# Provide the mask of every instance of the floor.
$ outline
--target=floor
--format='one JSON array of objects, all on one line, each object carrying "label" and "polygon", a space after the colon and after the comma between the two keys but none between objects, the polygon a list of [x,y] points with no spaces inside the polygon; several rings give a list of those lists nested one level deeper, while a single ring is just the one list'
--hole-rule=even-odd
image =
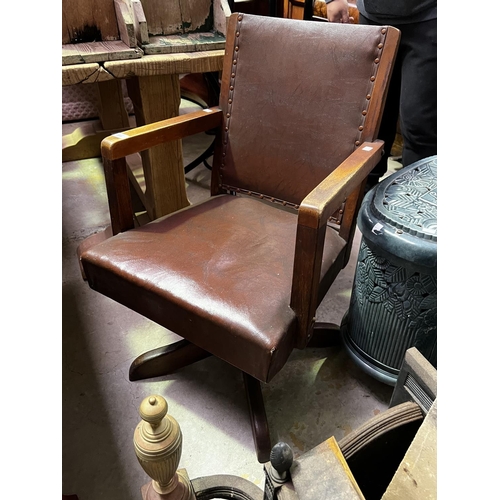
[{"label": "floor", "polygon": [[[150,480],[138,463],[132,441],[134,430],[140,420],[138,409],[142,400],[155,393],[166,397],[170,414],[179,422],[183,435],[182,455],[179,467],[185,468],[192,479],[215,474],[230,474],[244,477],[262,488],[264,483],[263,466],[256,461],[242,378],[236,369],[212,356],[169,376],[145,381],[133,382],[128,381],[128,370],[133,358],[146,351],[166,344],[179,337],[90,289],[80,273],[76,250],[82,239],[108,226],[109,218],[102,165],[100,157],[62,163],[62,278],[62,409],[62,494],[77,494],[80,500],[137,500],[140,496],[140,487]],[[272,442],[286,441],[298,456],[333,435],[338,441],[369,418],[388,408],[392,388],[368,376],[353,363],[342,348],[307,349],[294,352],[286,366],[262,391],[267,409]],[[348,307],[360,239],[358,230],[350,260],[319,308],[317,320],[339,323]],[[192,203],[208,196],[209,170],[201,165],[186,176],[188,197]],[[201,134],[183,142],[185,164],[205,148],[211,137]],[[63,123],[63,136],[79,125]]]}]

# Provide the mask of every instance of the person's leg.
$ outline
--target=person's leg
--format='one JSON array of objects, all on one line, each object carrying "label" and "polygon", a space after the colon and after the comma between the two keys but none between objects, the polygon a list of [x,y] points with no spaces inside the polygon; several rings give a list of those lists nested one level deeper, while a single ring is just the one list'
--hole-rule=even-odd
[{"label": "person's leg", "polygon": [[[384,141],[384,155],[369,175],[367,179],[366,190],[370,189],[378,183],[380,178],[387,172],[387,161],[391,154],[391,150],[396,136],[400,107],[401,77],[401,72],[402,54],[398,51],[388,92],[385,106],[379,131],[377,138]],[[379,24],[372,21],[359,14],[359,24],[377,25]]]},{"label": "person's leg", "polygon": [[401,79],[400,127],[403,138],[403,167],[419,160],[437,154],[437,20],[432,20],[408,25],[404,27],[404,46],[405,53],[402,62]]}]

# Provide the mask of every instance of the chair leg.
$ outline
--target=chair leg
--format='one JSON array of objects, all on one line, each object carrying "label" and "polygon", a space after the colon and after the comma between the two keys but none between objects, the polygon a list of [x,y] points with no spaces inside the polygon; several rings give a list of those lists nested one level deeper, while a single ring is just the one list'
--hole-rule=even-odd
[{"label": "chair leg", "polygon": [[258,461],[260,463],[268,462],[270,458],[271,444],[268,424],[264,404],[260,382],[246,373],[242,372],[247,396],[253,435],[254,443]]},{"label": "chair leg", "polygon": [[129,369],[129,380],[134,381],[167,375],[172,373],[179,369],[212,355],[210,353],[183,339],[175,343],[152,350],[142,354],[135,359]]},{"label": "chair leg", "polygon": [[326,323],[318,322],[314,324],[313,330],[313,334],[310,340],[306,347],[315,347],[319,348],[337,346],[341,345],[340,327],[338,325],[331,323]]}]

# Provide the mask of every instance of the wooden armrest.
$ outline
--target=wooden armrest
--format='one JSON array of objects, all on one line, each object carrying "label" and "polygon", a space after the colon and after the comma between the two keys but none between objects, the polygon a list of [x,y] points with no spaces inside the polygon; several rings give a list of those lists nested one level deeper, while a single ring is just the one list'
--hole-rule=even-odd
[{"label": "wooden armrest", "polygon": [[381,158],[383,153],[383,141],[375,141],[373,142],[364,142],[322,182],[304,198],[299,208],[299,219],[298,224],[309,227],[316,228],[326,224],[328,220],[353,190],[357,186],[364,180]]},{"label": "wooden armrest", "polygon": [[326,228],[328,220],[347,198],[362,182],[379,161],[383,153],[383,141],[364,142],[322,182],[304,198],[299,208],[296,239],[291,299],[291,308],[296,312],[299,322],[299,331],[296,347],[304,348],[309,340],[312,333],[318,298],[318,291]]},{"label": "wooden armrest", "polygon": [[175,140],[215,128],[222,122],[222,112],[219,107],[214,107],[157,122],[106,137],[101,143],[101,147],[112,230],[113,235],[133,228],[134,226],[132,202],[125,157],[168,141]]},{"label": "wooden armrest", "polygon": [[222,110],[216,107],[206,109],[171,118],[139,127],[120,133],[111,135],[102,140],[101,147],[101,153],[103,157],[109,160],[115,160],[119,158],[148,149],[161,143],[179,139],[215,128],[222,122]]}]

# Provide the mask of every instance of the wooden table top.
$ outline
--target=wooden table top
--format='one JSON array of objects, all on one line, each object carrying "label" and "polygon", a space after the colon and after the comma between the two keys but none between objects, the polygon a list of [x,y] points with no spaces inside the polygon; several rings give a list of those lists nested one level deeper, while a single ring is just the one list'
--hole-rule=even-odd
[{"label": "wooden table top", "polygon": [[95,63],[78,64],[62,66],[62,86],[84,83],[93,83],[124,78],[150,76],[166,74],[180,74],[213,72],[222,70],[224,49],[207,51],[153,55],[147,55],[137,59],[107,61],[101,64]]}]

